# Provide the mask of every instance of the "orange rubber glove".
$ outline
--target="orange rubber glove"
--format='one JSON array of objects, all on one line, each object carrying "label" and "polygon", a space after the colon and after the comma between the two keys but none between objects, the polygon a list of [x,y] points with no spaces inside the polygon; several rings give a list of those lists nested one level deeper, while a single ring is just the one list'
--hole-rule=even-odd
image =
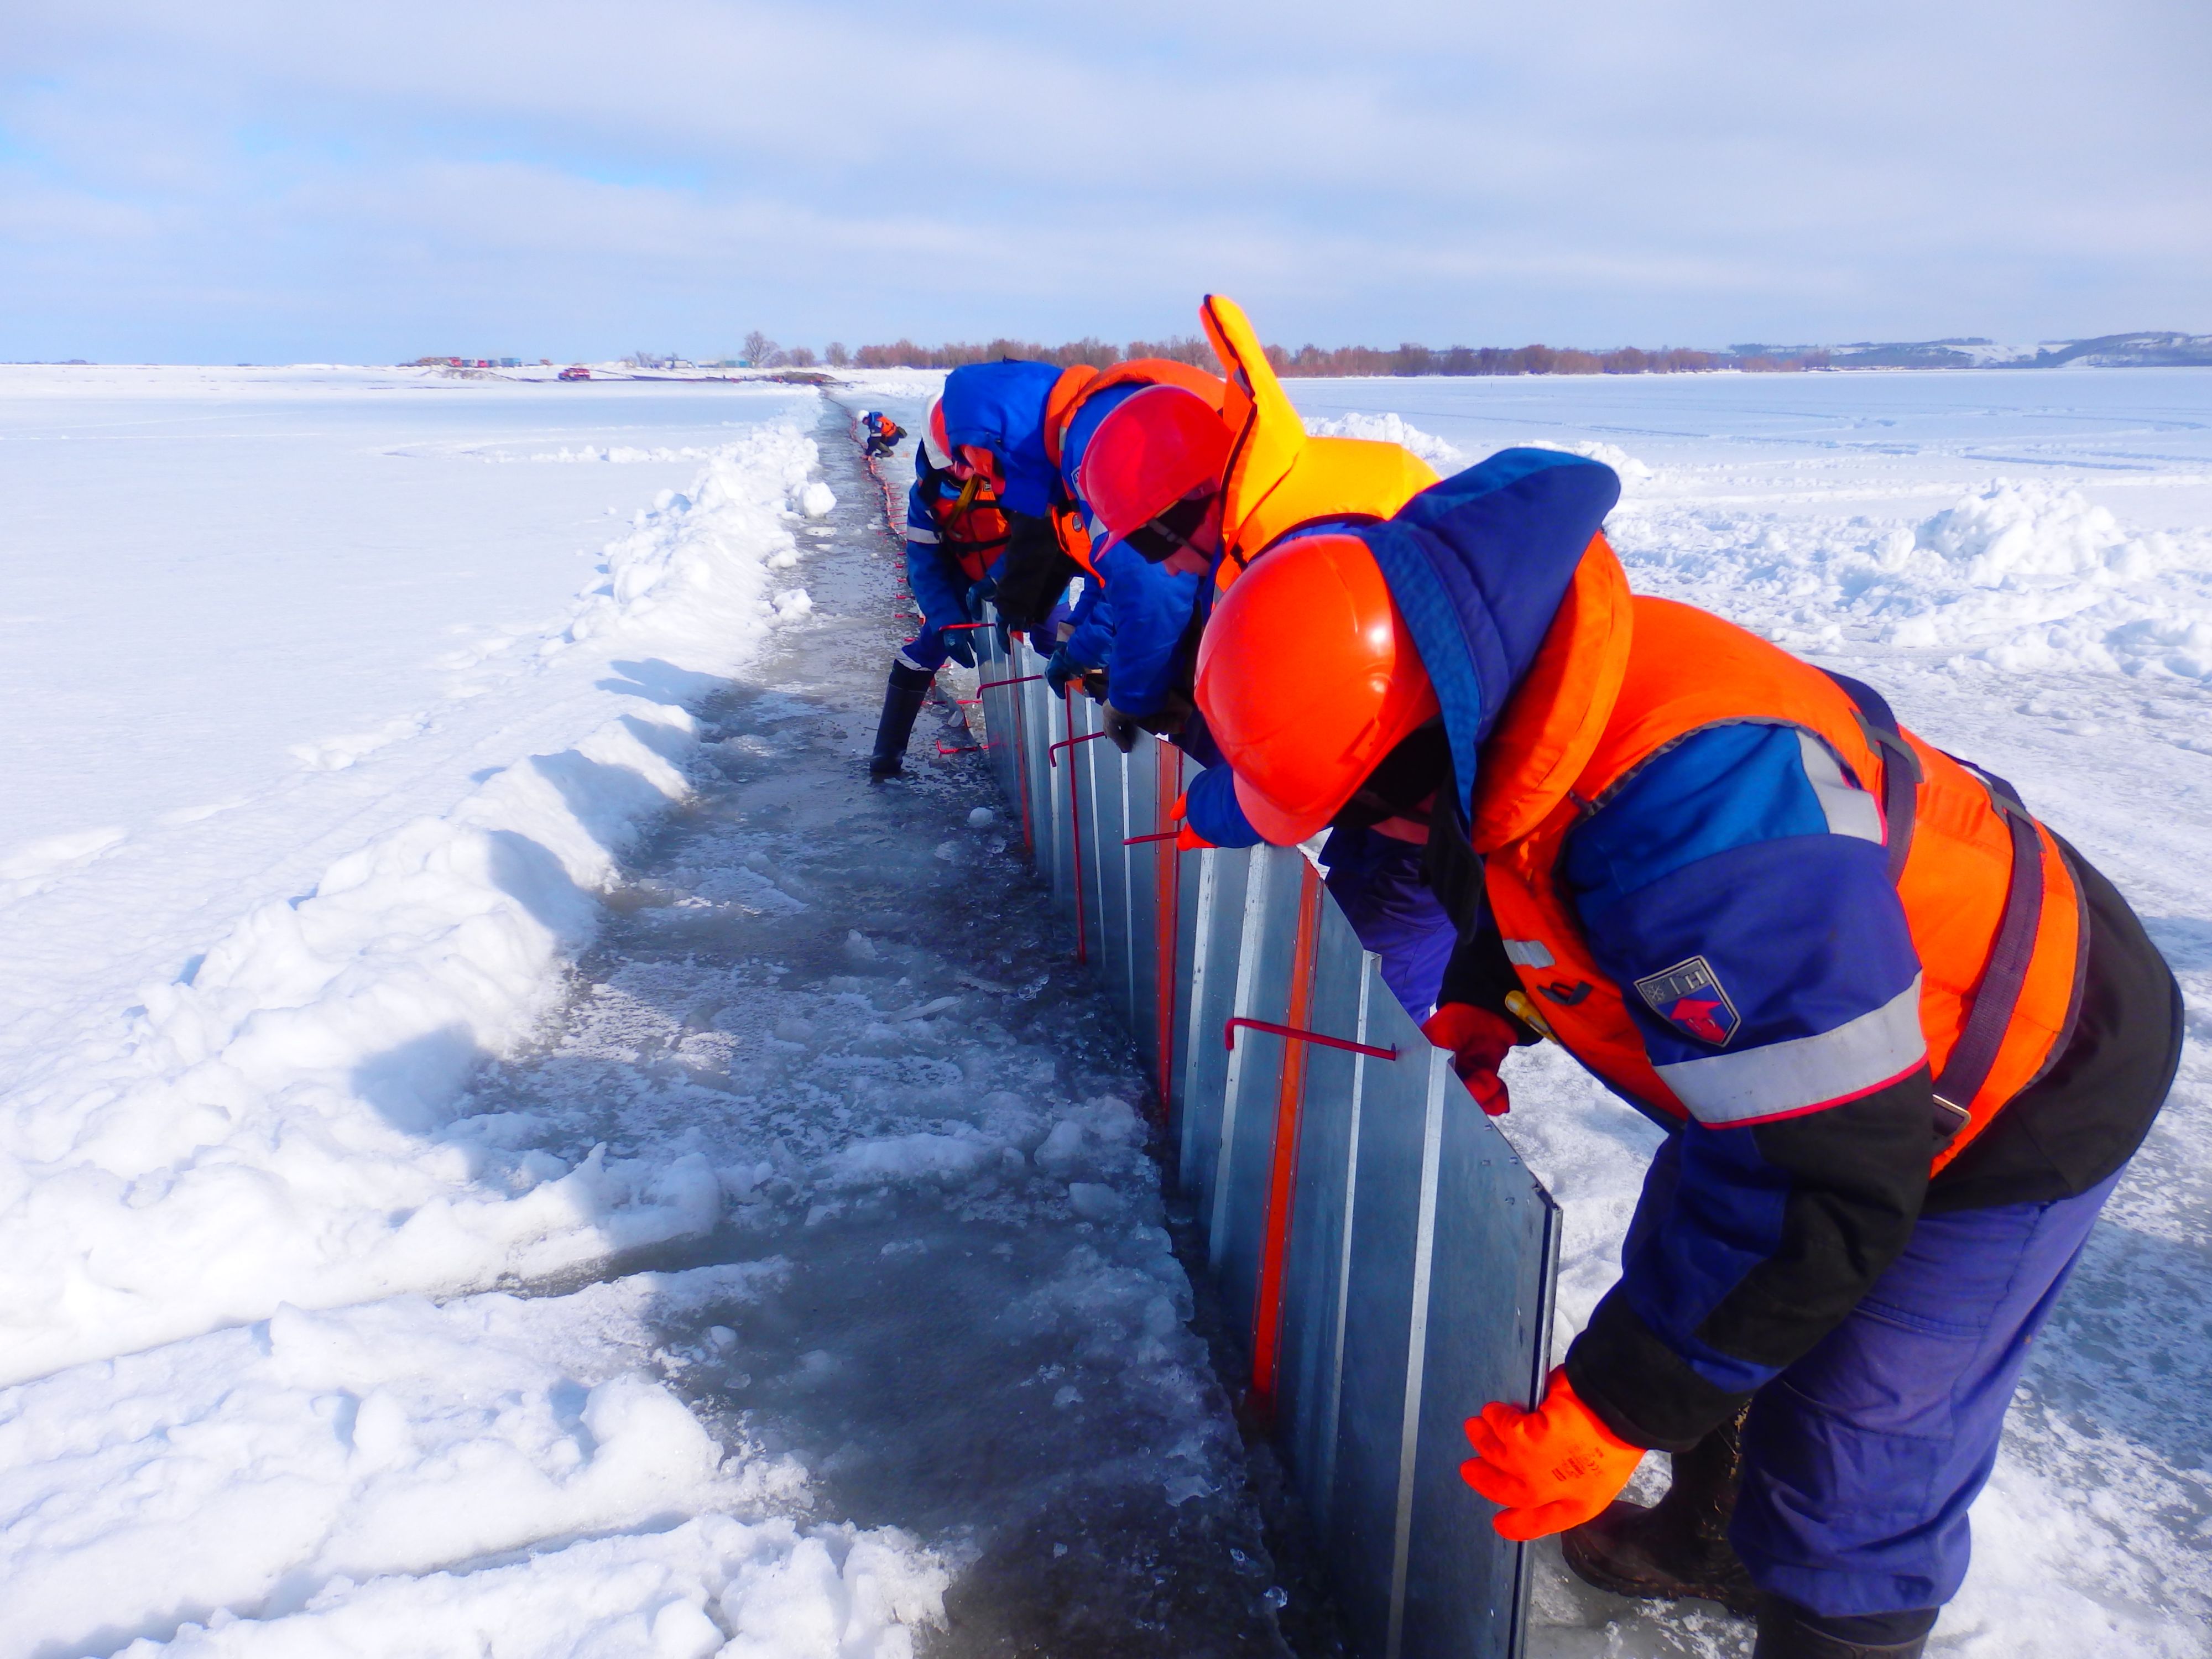
[{"label": "orange rubber glove", "polygon": [[1491,1402],[1464,1427],[1477,1455],[1461,1465],[1462,1477],[1480,1494],[1502,1506],[1492,1524],[1501,1536],[1521,1542],[1556,1534],[1595,1517],[1623,1491],[1645,1451],[1619,1438],[1579,1401],[1561,1368],[1553,1371],[1546,1397],[1534,1413],[1504,1402]]},{"label": "orange rubber glove", "polygon": [[1502,1115],[1510,1109],[1510,1094],[1497,1069],[1516,1042],[1517,1034],[1509,1021],[1493,1012],[1466,1003],[1447,1003],[1439,1006],[1421,1028],[1424,1035],[1437,1047],[1452,1052],[1455,1070],[1486,1115]]},{"label": "orange rubber glove", "polygon": [[1178,852],[1207,849],[1215,845],[1191,828],[1187,821],[1187,792],[1177,796],[1169,810],[1171,821],[1180,821],[1177,825],[1179,832],[1175,845]]}]

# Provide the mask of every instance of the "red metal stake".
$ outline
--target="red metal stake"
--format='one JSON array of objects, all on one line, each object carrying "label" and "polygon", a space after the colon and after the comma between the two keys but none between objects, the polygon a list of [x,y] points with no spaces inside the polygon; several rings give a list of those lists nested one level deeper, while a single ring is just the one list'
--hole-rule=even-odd
[{"label": "red metal stake", "polygon": [[1401,1057],[1396,1047],[1382,1048],[1358,1042],[1287,1025],[1243,1017],[1229,1018],[1224,1026],[1224,1047],[1233,1051],[1235,1030],[1241,1026],[1284,1038],[1395,1061]]}]

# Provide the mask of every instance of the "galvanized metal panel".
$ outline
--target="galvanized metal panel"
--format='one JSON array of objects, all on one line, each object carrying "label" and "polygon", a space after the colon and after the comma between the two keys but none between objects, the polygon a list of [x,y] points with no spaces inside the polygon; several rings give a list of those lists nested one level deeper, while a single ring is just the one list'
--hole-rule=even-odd
[{"label": "galvanized metal panel", "polygon": [[[970,638],[976,641],[979,686],[989,688],[979,690],[987,756],[1000,792],[1018,817],[1020,811],[1021,772],[1018,737],[1018,708],[1019,688],[1002,684],[1012,677],[1012,658],[1000,629],[996,626],[970,631]],[[995,621],[994,614],[987,611],[986,616]]]},{"label": "galvanized metal panel", "polygon": [[[1314,1045],[1307,1057],[1283,1296],[1280,1358],[1276,1394],[1276,1431],[1286,1462],[1319,1522],[1326,1522],[1336,1429],[1339,1370],[1346,1286],[1345,1253],[1355,1213],[1352,1204],[1361,1091],[1368,1057],[1344,1050]],[[1356,1042],[1365,1042],[1364,992],[1367,959],[1348,923],[1333,903],[1323,902],[1316,934],[1310,1027],[1318,1032]]]},{"label": "galvanized metal panel", "polygon": [[1104,763],[1109,773],[1114,806],[1111,848],[1102,848],[1106,879],[1116,914],[1112,932],[1121,943],[1115,973],[1107,981],[1133,1037],[1146,1025],[1137,999],[1137,957],[1145,942],[1135,932],[1134,860],[1139,850],[1126,844],[1136,828],[1132,817],[1132,781],[1138,766],[1151,762],[1147,746],[1136,748],[1126,757],[1109,743],[1099,745],[1108,752]]},{"label": "galvanized metal panel", "polygon": [[[1127,892],[1127,849],[1122,844],[1126,833],[1122,775],[1125,760],[1110,739],[1102,736],[1081,746],[1086,760],[1085,782],[1091,792],[1091,818],[1086,828],[1085,849],[1094,872],[1092,935],[1097,954],[1097,981],[1127,1028],[1133,1017],[1128,997],[1130,944]],[[1103,733],[1103,710],[1085,696],[1085,730]]]},{"label": "galvanized metal panel", "polygon": [[[1276,1424],[1288,1463],[1322,1534],[1358,1651],[1389,1659],[1449,1655],[1508,1659],[1520,1651],[1526,1604],[1525,1553],[1490,1532],[1487,1509],[1459,1482],[1460,1420],[1489,1398],[1534,1399],[1545,1371],[1559,1228],[1556,1209],[1393,998],[1332,902],[1322,900],[1308,1028],[1399,1050],[1395,1061],[1308,1048],[1285,1273]],[[1155,760],[1145,748],[1128,763],[1103,743],[1082,744],[1048,769],[1044,747],[1068,735],[1062,705],[1037,682],[986,694],[986,721],[1020,697],[1019,767],[1006,715],[990,758],[1003,784],[1030,789],[1039,864],[1065,913],[1073,908],[1069,781],[1083,811],[1085,901],[1095,960],[1146,1054],[1159,1060],[1158,922],[1162,872],[1176,869],[1170,1056],[1184,1187],[1198,1193],[1228,1308],[1252,1306],[1268,1203],[1283,1040],[1242,1030],[1234,1057],[1223,1049],[1221,1029],[1231,1013],[1284,1021],[1297,940],[1302,855],[1283,848],[1174,856],[1121,842],[1164,826]],[[1036,656],[1018,642],[1004,677],[1041,672]],[[1077,709],[1074,732],[1098,729],[1087,707]]]},{"label": "galvanized metal panel", "polygon": [[1045,696],[1045,725],[1047,738],[1046,773],[1048,814],[1054,825],[1048,869],[1050,887],[1055,906],[1063,917],[1073,918],[1074,901],[1073,876],[1074,872],[1072,769],[1070,750],[1063,746],[1071,735],[1069,704],[1064,699]]},{"label": "galvanized metal panel", "polygon": [[[1194,1024],[1192,1014],[1194,984],[1191,966],[1196,958],[1200,926],[1199,871],[1203,854],[1194,852],[1177,854],[1175,864],[1176,905],[1175,959],[1178,973],[1168,993],[1173,1000],[1169,1030],[1174,1052],[1164,1070],[1177,1091],[1188,1082],[1190,1039]],[[1171,787],[1163,786],[1170,805],[1197,769],[1177,750],[1174,756],[1175,777]],[[1171,1105],[1179,1114],[1182,1096],[1179,1091]]]},{"label": "galvanized metal panel", "polygon": [[1024,640],[1014,641],[1012,668],[1022,683],[1014,688],[1022,701],[1020,738],[1033,840],[1032,858],[1041,875],[1058,890],[1053,874],[1060,855],[1057,849],[1065,839],[1065,828],[1055,812],[1047,748],[1055,736],[1054,703],[1041,678],[1043,666]]},{"label": "galvanized metal panel", "polygon": [[1202,1215],[1209,1215],[1220,1147],[1224,1092],[1231,1055],[1224,1050],[1223,1026],[1236,1006],[1240,972],[1240,948],[1246,923],[1246,895],[1253,861],[1249,849],[1212,848],[1200,854],[1203,898],[1187,1030],[1185,1091],[1181,1129],[1182,1186],[1199,1198]]},{"label": "galvanized metal panel", "polygon": [[1425,1052],[1370,957],[1367,960],[1369,1042],[1400,1051],[1396,1060],[1371,1060],[1364,1071],[1352,1199],[1354,1223],[1346,1268],[1352,1288],[1344,1312],[1338,1439],[1328,1507],[1328,1553],[1336,1571],[1336,1588],[1364,1654],[1382,1655],[1393,1620],[1401,1461],[1427,1102]]},{"label": "galvanized metal panel", "polygon": [[1460,1480],[1455,1466],[1467,1455],[1462,1424],[1486,1401],[1502,1399],[1531,1406],[1540,1395],[1547,1370],[1559,1228],[1557,1206],[1455,1079],[1447,1077],[1426,1329],[1426,1352],[1411,1514],[1413,1541],[1404,1606],[1404,1654],[1415,1656],[1471,1655],[1503,1659],[1518,1651],[1527,1601],[1526,1551],[1498,1539],[1487,1522],[1493,1510]]},{"label": "galvanized metal panel", "polygon": [[[1239,1030],[1224,1088],[1222,1159],[1212,1198],[1211,1259],[1221,1285],[1223,1306],[1248,1328],[1256,1302],[1273,1178],[1280,1089],[1288,1046],[1285,1038],[1246,1029]],[[1301,884],[1310,866],[1298,849],[1267,847],[1253,849],[1255,881],[1247,900],[1247,927],[1242,942],[1237,1014],[1279,1024],[1291,1023],[1290,1001],[1299,933]]]},{"label": "galvanized metal panel", "polygon": [[[1129,942],[1128,997],[1131,1033],[1152,1079],[1164,1076],[1161,1065],[1162,1022],[1159,1017],[1159,928],[1164,897],[1176,884],[1167,866],[1176,856],[1171,842],[1148,842],[1124,848],[1126,924]],[[1125,837],[1152,835],[1163,829],[1158,790],[1160,740],[1148,736],[1141,738],[1122,769]]]}]

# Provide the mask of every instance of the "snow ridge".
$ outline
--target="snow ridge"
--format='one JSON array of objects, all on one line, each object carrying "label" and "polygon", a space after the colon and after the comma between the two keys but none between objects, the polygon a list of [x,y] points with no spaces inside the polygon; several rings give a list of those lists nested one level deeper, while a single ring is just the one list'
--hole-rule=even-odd
[{"label": "snow ridge", "polygon": [[120,1042],[54,1046],[17,1074],[0,1106],[0,1380],[9,1381],[268,1316],[281,1304],[326,1308],[409,1291],[451,1292],[560,1270],[628,1248],[711,1227],[720,1206],[714,1173],[697,1158],[650,1166],[592,1154],[572,1169],[539,1152],[513,1152],[479,1125],[447,1123],[447,1103],[480,1058],[511,1050],[554,1006],[564,957],[588,938],[617,852],[688,788],[684,769],[697,735],[684,702],[750,656],[780,616],[805,614],[803,589],[771,594],[774,571],[796,563],[795,523],[827,510],[812,440],[784,424],[759,429],[715,452],[686,494],[668,493],[617,543],[564,623],[537,643],[538,676],[617,671],[573,746],[507,765],[445,816],[420,817],[336,860],[310,893],[246,914],[175,982],[149,987]]}]

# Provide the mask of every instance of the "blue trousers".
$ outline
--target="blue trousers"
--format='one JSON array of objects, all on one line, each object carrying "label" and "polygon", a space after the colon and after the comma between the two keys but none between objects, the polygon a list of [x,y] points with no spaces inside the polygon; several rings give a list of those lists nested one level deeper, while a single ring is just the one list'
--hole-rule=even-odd
[{"label": "blue trousers", "polygon": [[[1730,1538],[1757,1585],[1824,1615],[1845,1616],[1935,1607],[1949,1601],[1963,1583],[1970,1556],[1969,1509],[1993,1468],[2006,1412],[2033,1340],[2046,1322],[2118,1174],[2074,1198],[1923,1216],[1902,1252],[1838,1327],[1755,1394],[1745,1427],[1743,1468]],[[1634,1240],[1656,1194],[1663,1214],[1674,1141],[1655,1161],[1630,1238]]]},{"label": "blue trousers", "polygon": [[939,629],[924,624],[918,634],[902,646],[896,655],[898,661],[918,672],[933,674],[945,664],[948,654]]}]

